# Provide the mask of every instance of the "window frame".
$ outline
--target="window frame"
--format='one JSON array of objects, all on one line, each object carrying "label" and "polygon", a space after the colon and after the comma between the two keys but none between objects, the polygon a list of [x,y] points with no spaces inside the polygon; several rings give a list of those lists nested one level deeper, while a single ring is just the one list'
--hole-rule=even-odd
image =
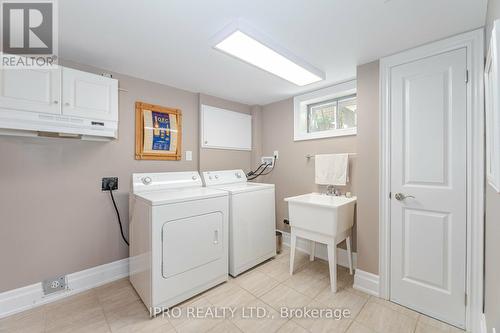
[{"label": "window frame", "polygon": [[[355,127],[343,129],[335,129],[313,132],[308,132],[309,105],[312,105],[349,97],[357,94],[356,80],[352,80],[347,82],[346,82],[294,97],[294,141],[310,140],[334,137],[356,135],[357,133],[357,126]],[[301,123],[301,116],[305,114],[306,121],[305,128],[303,121]]]}]

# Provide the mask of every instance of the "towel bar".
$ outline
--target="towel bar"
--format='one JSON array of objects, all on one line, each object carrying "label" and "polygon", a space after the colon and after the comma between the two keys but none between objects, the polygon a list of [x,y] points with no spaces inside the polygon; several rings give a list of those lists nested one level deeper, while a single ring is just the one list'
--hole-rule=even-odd
[{"label": "towel bar", "polygon": [[[305,155],[305,158],[309,160],[312,158],[314,158],[315,155],[312,155],[309,154]],[[358,155],[357,154],[357,153],[346,153],[350,156]]]}]

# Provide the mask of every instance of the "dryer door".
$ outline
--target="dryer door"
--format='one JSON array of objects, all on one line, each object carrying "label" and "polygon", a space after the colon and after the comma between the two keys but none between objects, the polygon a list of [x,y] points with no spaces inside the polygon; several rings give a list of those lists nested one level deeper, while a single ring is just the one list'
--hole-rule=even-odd
[{"label": "dryer door", "polygon": [[212,213],[170,221],[164,224],[162,229],[163,249],[163,259],[162,272],[164,279],[217,260],[222,258],[224,254],[223,233],[223,214],[219,212]]}]

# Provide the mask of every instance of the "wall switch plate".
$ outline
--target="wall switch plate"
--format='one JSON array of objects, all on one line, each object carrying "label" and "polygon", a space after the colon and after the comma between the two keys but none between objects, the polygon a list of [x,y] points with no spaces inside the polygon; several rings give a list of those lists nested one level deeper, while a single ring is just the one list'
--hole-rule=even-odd
[{"label": "wall switch plate", "polygon": [[111,188],[111,190],[117,190],[118,188],[118,177],[104,177],[103,179],[102,177],[101,190],[104,191],[108,191],[109,189],[110,184],[112,185]]},{"label": "wall switch plate", "polygon": [[186,151],[186,161],[192,161],[192,151]]},{"label": "wall switch plate", "polygon": [[48,295],[57,292],[66,290],[67,288],[66,276],[61,276],[57,277],[45,280],[42,283],[44,295]]},{"label": "wall switch plate", "polygon": [[275,150],[273,153],[274,157],[276,160],[279,159],[279,151]]},{"label": "wall switch plate", "polygon": [[274,165],[274,157],[262,157],[261,159],[261,163],[265,163],[271,167],[275,166]]}]

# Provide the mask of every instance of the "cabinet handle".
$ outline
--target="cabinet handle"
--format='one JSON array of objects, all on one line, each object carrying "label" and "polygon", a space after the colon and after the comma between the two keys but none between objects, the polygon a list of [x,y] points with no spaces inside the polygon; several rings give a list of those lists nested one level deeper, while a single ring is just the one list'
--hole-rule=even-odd
[{"label": "cabinet handle", "polygon": [[213,243],[216,244],[218,244],[219,243],[218,230],[215,230],[214,233],[214,239]]},{"label": "cabinet handle", "polygon": [[52,102],[55,104],[58,104],[60,102],[56,100]]},{"label": "cabinet handle", "polygon": [[66,101],[65,106],[70,106],[71,105],[68,101],[67,103]]}]

